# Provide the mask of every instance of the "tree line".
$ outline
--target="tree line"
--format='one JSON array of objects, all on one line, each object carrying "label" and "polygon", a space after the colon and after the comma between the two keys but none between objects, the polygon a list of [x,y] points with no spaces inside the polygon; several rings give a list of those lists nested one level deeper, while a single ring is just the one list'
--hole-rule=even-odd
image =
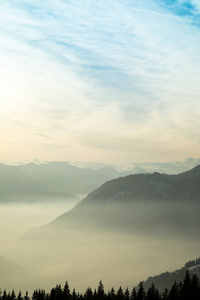
[{"label": "tree line", "polygon": [[144,288],[143,282],[140,282],[137,288],[134,287],[131,292],[127,287],[124,291],[121,286],[115,291],[113,287],[106,294],[102,281],[99,282],[98,288],[93,291],[89,286],[86,290],[84,294],[77,293],[75,289],[71,292],[67,281],[62,289],[61,285],[57,285],[50,290],[49,294],[42,289],[38,289],[34,290],[32,296],[29,297],[28,290],[23,297],[20,291],[16,296],[15,291],[9,292],[0,290],[0,300],[200,300],[200,282],[198,276],[195,274],[191,276],[187,270],[183,282],[176,283],[176,280],[170,289],[166,288],[161,294],[153,283],[146,292]]},{"label": "tree line", "polygon": [[183,281],[187,270],[192,267],[194,267],[198,265],[200,265],[200,258],[195,258],[197,259],[186,262],[185,266],[178,270],[171,272],[164,272],[164,273],[151,277],[153,276],[148,277],[148,279],[143,283],[144,285],[145,290],[147,290],[152,283],[153,282],[159,290],[164,290],[166,286],[169,287],[171,287],[175,281],[178,282]]}]

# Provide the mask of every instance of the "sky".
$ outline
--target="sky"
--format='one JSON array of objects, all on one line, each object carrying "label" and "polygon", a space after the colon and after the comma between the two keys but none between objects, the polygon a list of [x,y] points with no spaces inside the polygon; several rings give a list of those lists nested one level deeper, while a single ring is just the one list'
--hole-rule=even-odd
[{"label": "sky", "polygon": [[43,160],[48,161],[91,161],[120,164],[131,162],[156,161],[179,161],[191,157],[199,157],[200,145],[200,2],[196,0],[187,1],[181,0],[122,0],[97,0],[93,1],[51,0],[40,1],[0,0],[0,135],[1,141],[0,162]]}]

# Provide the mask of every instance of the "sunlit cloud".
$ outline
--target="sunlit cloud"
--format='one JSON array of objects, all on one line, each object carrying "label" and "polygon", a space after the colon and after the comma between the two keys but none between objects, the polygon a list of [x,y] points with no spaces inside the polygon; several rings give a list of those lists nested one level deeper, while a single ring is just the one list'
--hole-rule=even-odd
[{"label": "sunlit cloud", "polygon": [[[5,149],[9,148],[9,155],[2,155],[1,160],[16,160],[23,160],[21,149],[30,138],[36,146],[28,148],[25,159],[30,160],[36,157],[43,160],[48,154],[47,150],[51,148],[45,137],[53,137],[52,141],[55,157],[51,154],[49,158],[64,160],[79,160],[80,151],[82,160],[87,159],[90,152],[96,160],[106,160],[112,148],[118,148],[117,154],[122,163],[133,159],[146,160],[145,154],[151,159],[148,148],[150,142],[154,145],[151,149],[152,158],[175,160],[183,147],[194,147],[193,155],[198,157],[199,145],[199,112],[200,46],[198,15],[200,11],[198,1],[139,1],[110,1],[106,3],[102,1],[67,1],[35,1],[30,5],[29,1],[1,1],[0,8],[1,25],[0,30],[1,37],[0,58],[1,67],[0,74],[1,85],[0,94],[0,116],[2,141]],[[15,136],[15,142],[8,146],[8,135]],[[189,149],[181,154],[184,158],[192,155]],[[173,146],[167,147],[162,143],[164,139]],[[134,149],[139,149],[144,146],[143,155],[139,150],[134,153]],[[63,150],[56,154],[55,147]],[[129,145],[132,140],[134,147]],[[38,133],[34,137],[32,133]]]}]

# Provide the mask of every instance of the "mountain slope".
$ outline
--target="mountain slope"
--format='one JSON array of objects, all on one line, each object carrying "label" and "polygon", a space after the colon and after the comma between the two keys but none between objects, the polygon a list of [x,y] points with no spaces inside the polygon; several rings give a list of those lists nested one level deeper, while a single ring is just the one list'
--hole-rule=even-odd
[{"label": "mountain slope", "polygon": [[30,270],[25,266],[18,265],[18,264],[8,259],[1,255],[0,256],[0,273],[1,291],[5,290],[10,291],[14,289],[24,291],[26,287],[26,289],[31,289],[35,288],[35,283],[38,279],[38,277],[41,283],[41,279],[39,275],[34,269],[34,268]]},{"label": "mountain slope", "polygon": [[63,228],[91,228],[132,231],[155,232],[168,234],[172,231],[187,234],[193,234],[200,233],[199,209],[200,205],[200,165],[190,171],[175,176],[157,173],[149,174],[132,175],[112,180],[104,184],[98,189],[91,193],[70,211],[59,217],[47,226],[50,228],[56,227]]},{"label": "mountain slope", "polygon": [[145,174],[131,175],[121,178],[116,179],[108,182],[104,184],[97,190],[88,195],[84,200],[84,202],[89,201],[93,199],[92,201],[101,201],[100,199],[108,201],[111,201],[123,198],[123,201],[130,199],[130,200],[139,199],[144,199],[173,200],[188,200],[188,199],[200,201],[200,165],[191,170],[178,175],[171,175],[161,174],[156,172],[152,174]]},{"label": "mountain slope", "polygon": [[1,255],[0,256],[0,274],[7,274],[16,273],[16,274],[24,269],[22,269],[22,268],[13,262],[7,259]]},{"label": "mountain slope", "polygon": [[173,272],[165,272],[159,275],[151,277],[147,277],[149,278],[143,282],[144,284],[144,288],[147,290],[152,284],[152,283],[161,291],[162,291],[166,288],[168,288],[170,289],[176,280],[177,283],[184,280],[187,269],[189,271],[191,275],[196,274],[200,279],[200,258],[199,258],[192,261],[187,262],[182,268],[177,270]]}]

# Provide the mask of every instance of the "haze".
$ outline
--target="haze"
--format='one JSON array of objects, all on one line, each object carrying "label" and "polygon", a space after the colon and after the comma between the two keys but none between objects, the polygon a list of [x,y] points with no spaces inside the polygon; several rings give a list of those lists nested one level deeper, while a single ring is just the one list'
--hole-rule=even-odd
[{"label": "haze", "polygon": [[[200,5],[198,0],[157,1],[153,0],[121,0],[54,1],[0,0],[0,136],[1,140],[0,161],[0,255],[0,288],[23,290],[39,288],[49,289],[54,285],[68,280],[71,287],[83,292],[88,286],[96,287],[101,278],[106,288],[122,286],[131,288],[147,277],[182,267],[187,260],[198,258],[200,242],[198,238],[199,223],[192,220],[191,216],[197,217],[200,205],[182,207],[182,203],[174,204],[172,211],[180,207],[183,211],[182,218],[172,219],[178,228],[179,220],[181,236],[173,234],[172,229],[163,237],[162,226],[158,223],[158,231],[147,232],[145,227],[130,233],[121,228],[109,231],[106,227],[111,219],[105,219],[102,228],[91,225],[85,230],[86,221],[81,228],[49,229],[30,229],[46,225],[75,206],[80,199],[109,180],[133,173],[150,173],[155,171],[163,173],[176,173],[187,171],[199,164],[200,142],[200,84]],[[168,209],[153,203],[154,212],[136,201],[132,214],[139,219],[146,216],[153,220]],[[185,229],[183,218],[191,221],[191,228]],[[115,213],[118,217],[124,208],[118,207]],[[101,207],[107,216],[113,212]],[[69,162],[74,166],[81,166],[81,170],[73,169]],[[91,215],[90,222],[97,220]],[[163,186],[158,184],[158,191]],[[122,196],[124,191],[117,191]]]},{"label": "haze", "polygon": [[91,227],[89,232],[77,230],[70,230],[66,232],[45,233],[45,236],[34,241],[19,241],[26,232],[31,228],[45,224],[64,211],[65,205],[54,206],[42,205],[26,205],[15,205],[1,206],[1,219],[0,223],[1,227],[0,238],[1,255],[15,262],[23,268],[23,272],[16,272],[8,273],[8,277],[1,273],[1,284],[2,288],[21,290],[24,292],[28,288],[30,292],[36,288],[44,288],[48,290],[58,283],[64,284],[67,279],[72,287],[74,287],[81,292],[84,292],[87,286],[96,287],[101,278],[108,290],[112,285],[117,289],[121,284],[125,289],[127,285],[131,288],[141,280],[147,279],[148,276],[156,275],[166,271],[173,271],[181,267],[184,262],[198,255],[200,243],[198,239],[186,238],[168,237],[164,239],[160,236],[149,234],[125,234],[124,232],[112,233],[102,230],[96,234]]}]

